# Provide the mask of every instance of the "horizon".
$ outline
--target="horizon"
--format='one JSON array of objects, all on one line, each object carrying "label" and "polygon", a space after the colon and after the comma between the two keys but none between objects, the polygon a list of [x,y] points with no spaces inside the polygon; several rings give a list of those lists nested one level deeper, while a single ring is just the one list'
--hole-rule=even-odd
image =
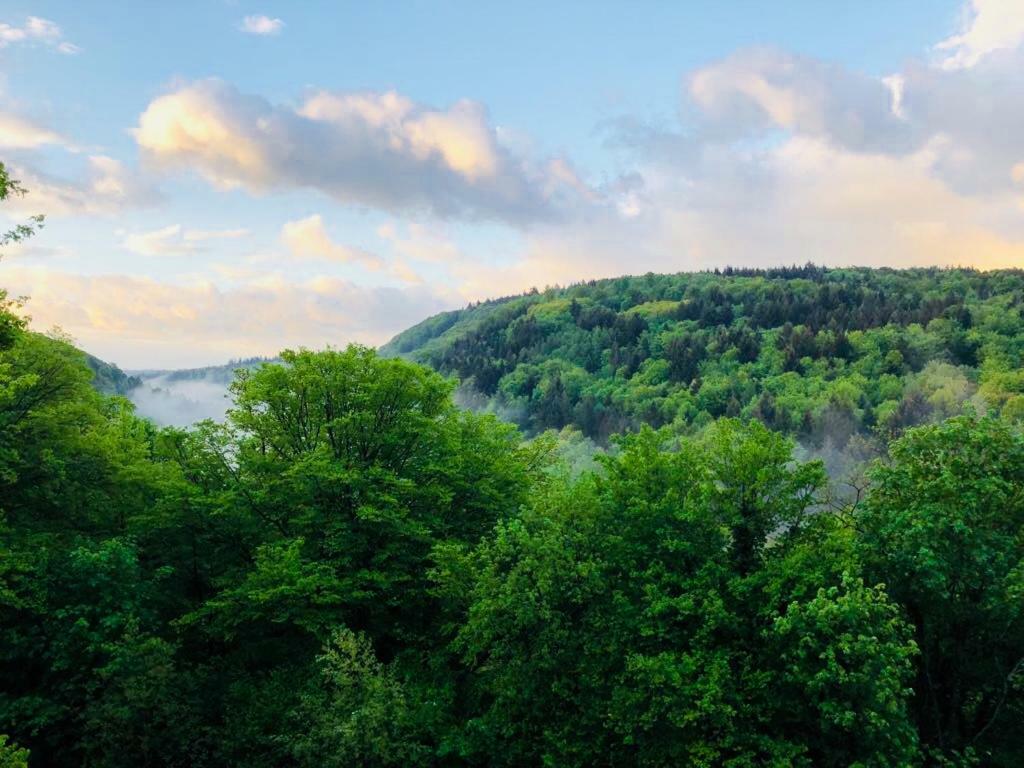
[{"label": "horizon", "polygon": [[1016,97],[1024,77],[1024,6],[1011,0],[869,3],[841,9],[808,2],[731,3],[712,8],[529,3],[499,10],[462,2],[390,8],[199,1],[123,9],[116,4],[19,3],[0,13],[0,157],[30,193],[4,207],[9,223],[45,213],[47,225],[34,239],[4,249],[0,284],[11,296],[26,295],[36,331],[59,327],[87,351],[126,370],[200,368],[292,348],[359,343],[375,347],[438,312],[538,288],[632,275],[785,265],[1010,268],[1024,265],[1024,109]]}]

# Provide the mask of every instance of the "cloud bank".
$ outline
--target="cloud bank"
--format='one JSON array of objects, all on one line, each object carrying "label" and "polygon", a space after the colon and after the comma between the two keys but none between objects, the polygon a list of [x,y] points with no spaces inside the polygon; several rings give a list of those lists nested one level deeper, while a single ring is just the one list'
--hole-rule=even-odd
[{"label": "cloud bank", "polygon": [[385,342],[394,332],[450,305],[451,296],[419,286],[404,288],[365,286],[327,275],[294,282],[278,272],[263,275],[224,289],[208,281],[164,281],[128,275],[86,275],[4,262],[0,266],[0,283],[13,295],[31,295],[26,310],[37,329],[59,326],[72,333],[82,347],[99,356],[129,368],[151,368],[156,360],[165,368],[222,363],[228,359],[256,355],[273,356],[285,347],[343,345],[353,340],[373,345]]},{"label": "cloud bank", "polygon": [[255,193],[304,188],[320,190],[341,202],[396,212],[425,212],[442,218],[493,219],[517,225],[556,217],[580,195],[578,178],[566,173],[564,161],[537,163],[516,155],[501,145],[482,104],[464,99],[445,109],[434,109],[394,92],[313,92],[296,107],[275,105],[258,96],[244,94],[221,80],[204,80],[182,86],[152,101],[141,115],[134,135],[146,158],[160,168],[192,168],[218,187],[242,187]]}]

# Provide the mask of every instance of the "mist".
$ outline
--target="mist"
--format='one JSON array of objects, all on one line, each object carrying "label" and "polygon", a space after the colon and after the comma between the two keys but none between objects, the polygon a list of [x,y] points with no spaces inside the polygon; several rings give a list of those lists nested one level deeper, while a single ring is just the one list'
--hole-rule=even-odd
[{"label": "mist", "polygon": [[173,372],[150,377],[140,376],[143,382],[128,394],[139,414],[163,426],[185,427],[206,419],[223,421],[227,410],[231,403],[227,384],[207,378],[185,380],[175,379]]},{"label": "mist", "polygon": [[231,362],[224,365],[182,370],[145,370],[132,372],[142,383],[128,393],[139,414],[163,426],[186,427],[203,420],[223,421],[232,403],[229,387],[235,376],[236,371],[241,368],[251,369],[275,360],[260,358],[250,358]]}]

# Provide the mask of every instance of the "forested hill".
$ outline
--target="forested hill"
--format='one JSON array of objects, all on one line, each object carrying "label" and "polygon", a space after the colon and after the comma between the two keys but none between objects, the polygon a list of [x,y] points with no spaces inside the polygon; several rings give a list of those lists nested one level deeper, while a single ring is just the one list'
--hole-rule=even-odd
[{"label": "forested hill", "polygon": [[115,364],[104,361],[89,354],[85,353],[85,362],[93,373],[93,386],[103,394],[127,396],[132,390],[141,385],[142,381],[139,377],[127,374]]},{"label": "forested hill", "polygon": [[384,355],[400,355],[461,379],[532,432],[573,425],[597,440],[644,424],[673,425],[691,433],[721,416],[754,417],[780,431],[819,441],[828,436],[840,442],[855,430],[894,435],[907,426],[958,413],[964,400],[974,398],[979,409],[998,408],[1013,418],[1024,413],[1024,372],[1020,372],[1024,342],[1021,306],[1024,295],[1024,271],[985,272],[960,269],[828,269],[809,265],[789,268],[638,276],[596,281],[496,300],[437,315],[398,335],[381,350]]}]

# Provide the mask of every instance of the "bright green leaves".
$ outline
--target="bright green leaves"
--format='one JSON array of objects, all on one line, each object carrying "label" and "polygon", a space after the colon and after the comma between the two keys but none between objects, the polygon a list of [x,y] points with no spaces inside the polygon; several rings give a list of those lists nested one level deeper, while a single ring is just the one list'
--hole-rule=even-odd
[{"label": "bright green leaves", "polygon": [[10,742],[7,735],[0,734],[0,768],[28,768],[29,751],[20,747],[16,744]]},{"label": "bright green leaves", "polygon": [[812,600],[791,603],[771,628],[765,642],[779,652],[783,666],[781,683],[791,708],[779,714],[791,723],[793,730],[802,729],[808,756],[814,766],[902,766],[915,762],[917,737],[906,707],[916,648],[911,638],[911,629],[881,587],[871,588],[846,573],[841,585],[820,590]]},{"label": "bright green leaves", "polygon": [[428,743],[424,743],[415,718],[415,705],[393,668],[382,664],[376,657],[369,639],[342,627],[333,633],[316,660],[318,673],[302,697],[300,704],[292,717],[296,733],[291,745],[291,751],[300,764],[342,768],[355,765],[371,768],[398,768],[430,764],[432,751]]},{"label": "bright green leaves", "polygon": [[[550,489],[517,518],[499,526],[493,541],[485,542],[471,559],[477,571],[465,622],[454,644],[474,671],[472,691],[484,708],[467,730],[469,755],[484,754],[500,764],[607,765],[897,764],[914,753],[913,729],[905,709],[912,645],[894,607],[880,590],[867,589],[852,581],[803,604],[790,597],[789,561],[802,563],[822,532],[809,512],[825,479],[820,465],[793,462],[791,444],[759,424],[717,423],[702,440],[671,447],[667,436],[647,429],[621,441],[619,454],[603,459],[604,473],[564,489]],[[848,686],[829,685],[825,677],[841,662],[859,678]],[[865,723],[846,716],[863,704],[876,732],[859,738]],[[823,671],[814,665],[814,650],[838,655]],[[833,762],[824,763],[824,744],[832,748]]]},{"label": "bright green leaves", "polygon": [[379,359],[371,349],[351,347],[344,351],[302,352],[282,352],[283,365],[267,365],[255,371],[242,371],[232,389],[237,401],[230,415],[232,422],[252,438],[247,448],[288,460],[324,447],[332,457],[351,466],[363,467],[377,465],[398,470],[430,450],[427,444],[438,418],[453,409],[450,399],[452,384],[446,379],[403,361]]}]

